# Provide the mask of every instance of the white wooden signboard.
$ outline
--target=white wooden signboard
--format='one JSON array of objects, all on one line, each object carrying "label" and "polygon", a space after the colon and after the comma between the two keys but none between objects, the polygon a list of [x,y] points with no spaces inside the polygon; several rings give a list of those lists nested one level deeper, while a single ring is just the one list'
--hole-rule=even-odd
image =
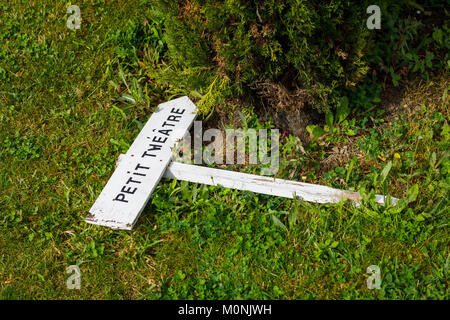
[{"label": "white wooden signboard", "polygon": [[85,222],[120,229],[131,230],[153,191],[163,175],[172,158],[172,149],[178,140],[182,139],[194,121],[196,114],[196,106],[189,98],[183,97],[159,105],[157,111],[153,113],[129,149],[124,160],[119,163],[115,171],[90,210]]},{"label": "white wooden signboard", "polygon": [[[361,201],[360,193],[331,188],[326,186],[297,182],[211,168],[180,163],[172,162],[173,148],[178,140],[182,139],[194,121],[196,114],[196,105],[185,96],[159,105],[157,111],[152,115],[131,146],[126,154],[120,156],[115,171],[90,210],[85,222],[120,229],[131,230],[159,181],[163,177],[241,190],[245,190],[264,194],[292,198],[296,195],[305,201],[320,203],[336,203],[344,199],[357,203]],[[385,196],[376,195],[376,201],[381,204],[385,204]],[[391,202],[395,205],[398,199],[391,197]]]}]

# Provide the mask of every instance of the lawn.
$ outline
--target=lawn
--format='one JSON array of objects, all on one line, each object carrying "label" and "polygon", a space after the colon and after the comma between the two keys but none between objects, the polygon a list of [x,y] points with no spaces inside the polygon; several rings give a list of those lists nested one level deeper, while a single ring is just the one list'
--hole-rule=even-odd
[{"label": "lawn", "polygon": [[[162,179],[133,231],[117,231],[84,223],[87,213],[114,170],[118,155],[125,153],[142,126],[159,103],[185,95],[197,102],[207,91],[190,91],[188,87],[155,80],[152,70],[168,67],[163,58],[165,44],[160,20],[152,19],[149,0],[131,1],[80,0],[76,3],[81,9],[81,29],[72,31],[66,27],[68,2],[63,1],[18,1],[0,3],[0,299],[448,299],[449,237],[449,211],[450,157],[449,144],[448,69],[427,79],[418,78],[402,85],[394,99],[388,92],[362,113],[340,111],[310,129],[312,138],[307,145],[288,133],[282,137],[279,178],[301,181],[361,192],[364,200],[360,207],[345,202],[325,205]],[[250,108],[240,111],[240,122],[251,128],[271,128],[270,121],[262,122]],[[81,290],[68,290],[66,267],[75,264],[81,269]],[[366,286],[367,268],[372,265],[380,266],[381,288],[371,290]],[[388,194],[402,199],[397,206],[380,206],[372,200],[375,193]],[[260,167],[233,166],[228,169],[258,174]],[[349,103],[365,98],[365,92],[358,91]]]}]

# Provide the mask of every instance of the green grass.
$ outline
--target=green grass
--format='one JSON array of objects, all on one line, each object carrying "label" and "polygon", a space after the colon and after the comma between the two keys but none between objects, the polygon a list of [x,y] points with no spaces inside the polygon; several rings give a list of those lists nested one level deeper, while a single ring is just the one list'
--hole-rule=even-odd
[{"label": "green grass", "polygon": [[[41,0],[0,4],[0,299],[356,299],[448,299],[449,234],[448,230],[449,152],[449,117],[446,76],[409,89],[403,110],[390,120],[375,109],[360,116],[335,114],[317,138],[301,151],[298,140],[290,136],[283,141],[280,177],[362,191],[367,199],[359,209],[348,203],[321,205],[225,189],[165,180],[159,184],[133,231],[114,231],[85,223],[84,218],[114,169],[118,154],[125,152],[157,103],[188,93],[183,87],[175,87],[147,78],[148,70],[159,64],[164,44],[157,21],[150,20],[149,1],[78,1],[83,21],[77,32],[66,29],[66,2]],[[81,290],[67,290],[65,268],[77,263],[82,271]],[[369,196],[375,192],[410,199],[395,207],[380,207]],[[377,264],[381,269],[381,290],[368,290],[366,268]],[[354,148],[347,158],[338,158],[325,169],[323,164],[335,146]],[[247,122],[251,127],[260,125],[250,116]],[[257,174],[259,168],[239,168]],[[392,165],[389,173],[383,172],[390,160]]]}]

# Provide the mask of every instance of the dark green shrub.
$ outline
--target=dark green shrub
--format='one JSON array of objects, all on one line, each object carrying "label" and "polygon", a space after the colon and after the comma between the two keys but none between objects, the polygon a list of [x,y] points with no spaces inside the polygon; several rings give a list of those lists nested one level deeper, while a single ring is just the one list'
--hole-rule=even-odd
[{"label": "dark green shrub", "polygon": [[[367,30],[366,21],[369,16],[365,11],[372,1],[345,1],[293,0],[279,1],[273,0],[255,1],[233,0],[220,1],[204,0],[172,1],[157,0],[153,14],[165,18],[165,36],[168,47],[168,55],[170,62],[184,69],[206,67],[212,70],[210,81],[221,77],[221,84],[227,83],[233,93],[241,94],[255,92],[271,100],[283,101],[279,96],[281,92],[290,97],[287,101],[295,108],[301,108],[306,101],[319,111],[324,111],[337,104],[340,91],[354,86],[363,79],[368,70],[367,51],[371,39],[378,30]],[[384,11],[389,10],[395,16],[394,8],[388,5],[391,1],[382,0],[377,3]],[[400,6],[402,1],[397,1],[395,6]]]}]

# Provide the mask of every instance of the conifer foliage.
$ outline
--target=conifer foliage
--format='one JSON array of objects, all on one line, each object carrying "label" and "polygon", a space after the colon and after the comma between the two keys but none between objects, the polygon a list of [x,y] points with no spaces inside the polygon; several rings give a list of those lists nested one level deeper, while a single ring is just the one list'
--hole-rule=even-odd
[{"label": "conifer foliage", "polygon": [[[170,1],[158,0],[155,9],[155,14],[165,18],[165,35],[168,47],[168,55],[171,62],[183,68],[209,67],[213,70],[214,78],[218,76],[229,83],[233,93],[240,94],[251,90],[270,99],[271,94],[280,94],[280,90],[298,100],[297,107],[301,107],[305,101],[320,111],[324,111],[338,103],[338,90],[353,87],[364,78],[369,69],[365,58],[376,30],[367,30],[366,21],[369,15],[366,10],[370,3],[365,1],[275,0],[249,1],[241,0],[214,1],[210,0],[184,0]],[[388,1],[378,1],[381,8],[388,8]]]}]

